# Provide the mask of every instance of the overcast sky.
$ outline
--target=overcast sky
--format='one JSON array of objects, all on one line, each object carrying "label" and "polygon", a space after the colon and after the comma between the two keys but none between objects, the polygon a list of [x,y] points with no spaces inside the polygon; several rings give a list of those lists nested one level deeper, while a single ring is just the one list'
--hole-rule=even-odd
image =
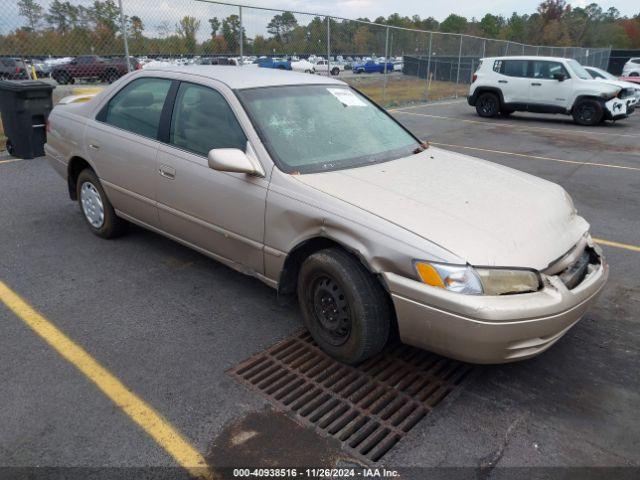
[{"label": "overcast sky", "polygon": [[[533,13],[541,0],[459,0],[455,1],[445,0],[312,0],[256,0],[246,4],[277,9],[285,9],[332,15],[347,18],[367,17],[372,20],[379,16],[387,16],[396,12],[403,16],[411,16],[416,14],[423,18],[431,16],[441,21],[453,12],[469,19],[473,17],[480,18],[488,12],[510,16],[513,11],[520,13]],[[236,7],[190,0],[123,0],[125,15],[137,15],[142,18],[148,35],[158,35],[158,25],[165,23],[173,29],[177,21],[185,15],[191,15],[201,20],[201,26],[198,36],[201,40],[207,38],[209,29],[206,19],[216,16],[220,19],[238,11]],[[0,32],[8,32],[24,24],[24,20],[18,15],[17,0],[0,0]],[[244,9],[245,28],[250,37],[259,33],[264,34],[268,22],[275,12]],[[622,14],[631,16],[640,12],[640,0],[604,0],[597,3],[605,10],[612,6],[616,7]],[[70,0],[72,4],[89,6],[93,0]],[[592,0],[577,0],[569,3],[575,6],[583,6],[589,4]],[[306,24],[312,17],[297,15],[300,24]],[[37,0],[46,9],[53,0]]]},{"label": "overcast sky", "polygon": [[[338,16],[349,18],[366,17],[373,19],[379,16],[387,16],[395,12],[409,16],[416,14],[423,18],[431,16],[440,21],[447,17],[450,13],[455,13],[471,19],[471,17],[481,18],[485,13],[501,14],[506,16],[515,11],[521,14],[534,12],[541,0],[486,0],[482,1],[472,0],[435,0],[430,1],[420,0],[400,0],[394,1],[382,0],[263,0],[248,3],[252,5],[332,14]],[[611,7],[616,7],[624,15],[634,15],[640,12],[640,2],[636,0],[615,0],[611,1],[595,1],[605,10]],[[584,6],[594,2],[590,0],[569,1],[573,6]]]}]

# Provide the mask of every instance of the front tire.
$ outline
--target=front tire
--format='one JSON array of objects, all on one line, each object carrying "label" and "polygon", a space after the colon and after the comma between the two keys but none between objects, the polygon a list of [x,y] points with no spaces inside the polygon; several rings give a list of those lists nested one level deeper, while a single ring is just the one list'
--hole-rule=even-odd
[{"label": "front tire", "polygon": [[496,94],[490,93],[482,93],[478,98],[476,102],[476,108],[477,114],[481,117],[488,118],[495,117],[498,115],[500,108],[500,104],[499,99]]},{"label": "front tire", "polygon": [[80,173],[77,180],[76,187],[77,196],[80,208],[84,218],[91,231],[97,236],[108,239],[117,237],[121,235],[125,232],[127,225],[126,221],[116,216],[114,209],[106,195],[102,186],[97,176],[93,170],[87,168]]},{"label": "front tire", "polygon": [[330,71],[331,75],[336,76],[338,76],[340,72],[339,68],[335,67]]},{"label": "front tire", "polygon": [[580,125],[587,126],[592,126],[600,123],[604,115],[602,104],[596,100],[590,99],[584,99],[577,103],[572,110],[572,114],[574,121]]},{"label": "front tire", "polygon": [[365,360],[380,352],[386,344],[389,337],[391,313],[390,302],[387,294],[378,281],[358,260],[346,252],[336,248],[329,248],[317,252],[308,257],[301,266],[298,278],[297,293],[305,324],[315,341],[327,354],[347,364],[356,364]]}]

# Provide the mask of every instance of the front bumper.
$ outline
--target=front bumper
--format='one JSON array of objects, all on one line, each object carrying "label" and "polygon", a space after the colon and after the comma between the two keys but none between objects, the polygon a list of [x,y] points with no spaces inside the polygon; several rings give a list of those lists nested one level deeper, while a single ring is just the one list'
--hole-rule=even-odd
[{"label": "front bumper", "polygon": [[510,362],[532,357],[546,350],[560,338],[577,322],[594,302],[608,279],[609,267],[601,256],[600,261],[575,288],[569,290],[557,276],[545,277],[545,287],[537,292],[525,294],[498,296],[464,295],[433,287],[402,276],[387,272],[383,275],[391,294],[397,317],[401,340],[406,343],[450,357],[469,362],[489,364]]},{"label": "front bumper", "polygon": [[626,118],[630,112],[628,112],[628,102],[624,99],[614,98],[604,103],[605,109],[605,118],[609,120],[616,120]]}]

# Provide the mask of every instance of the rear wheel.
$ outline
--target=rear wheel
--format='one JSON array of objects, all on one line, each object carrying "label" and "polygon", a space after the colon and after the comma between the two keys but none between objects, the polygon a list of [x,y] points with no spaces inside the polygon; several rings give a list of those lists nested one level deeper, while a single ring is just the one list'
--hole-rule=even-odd
[{"label": "rear wheel", "polygon": [[338,67],[333,67],[335,68],[331,69],[331,73],[334,77],[335,76],[339,75],[340,71]]},{"label": "rear wheel", "polygon": [[56,74],[54,78],[56,82],[62,85],[67,85],[70,81],[70,77],[68,73],[63,71]]},{"label": "rear wheel", "polygon": [[335,248],[330,248],[314,253],[305,260],[300,270],[297,289],[299,303],[302,311],[304,322],[314,339],[323,350],[334,358],[349,364],[355,364],[365,360],[381,351],[389,338],[391,311],[388,296],[376,278],[355,258],[346,252]]},{"label": "rear wheel", "polygon": [[482,93],[478,98],[476,102],[476,110],[478,115],[485,118],[494,117],[498,115],[500,108],[500,104],[497,95],[488,92],[486,93]]},{"label": "rear wheel", "polygon": [[93,233],[103,238],[114,238],[121,235],[126,229],[127,224],[126,221],[117,217],[113,208],[107,197],[95,172],[88,167],[79,174],[76,185],[78,201],[85,220],[87,224]]},{"label": "rear wheel", "polygon": [[109,71],[105,72],[104,78],[106,82],[110,84],[116,81],[119,77],[117,72],[113,70],[107,70]]},{"label": "rear wheel", "polygon": [[632,72],[628,75],[631,77],[636,77],[640,76],[640,73],[636,72]]},{"label": "rear wheel", "polygon": [[572,111],[572,115],[576,123],[586,126],[592,126],[600,123],[604,115],[603,107],[600,102],[592,99],[585,99],[578,102],[574,107]]}]

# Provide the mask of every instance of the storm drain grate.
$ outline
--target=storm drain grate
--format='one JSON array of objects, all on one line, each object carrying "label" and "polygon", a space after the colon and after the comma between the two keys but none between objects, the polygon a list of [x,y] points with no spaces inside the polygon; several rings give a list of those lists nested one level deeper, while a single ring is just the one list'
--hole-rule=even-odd
[{"label": "storm drain grate", "polygon": [[339,440],[350,453],[377,462],[408,432],[460,383],[471,370],[470,365],[438,356],[428,352],[401,344],[390,347],[379,355],[355,367],[344,365],[325,354],[315,343],[307,331],[288,338],[232,368],[229,374],[260,392],[279,407],[294,414],[300,420]]}]

